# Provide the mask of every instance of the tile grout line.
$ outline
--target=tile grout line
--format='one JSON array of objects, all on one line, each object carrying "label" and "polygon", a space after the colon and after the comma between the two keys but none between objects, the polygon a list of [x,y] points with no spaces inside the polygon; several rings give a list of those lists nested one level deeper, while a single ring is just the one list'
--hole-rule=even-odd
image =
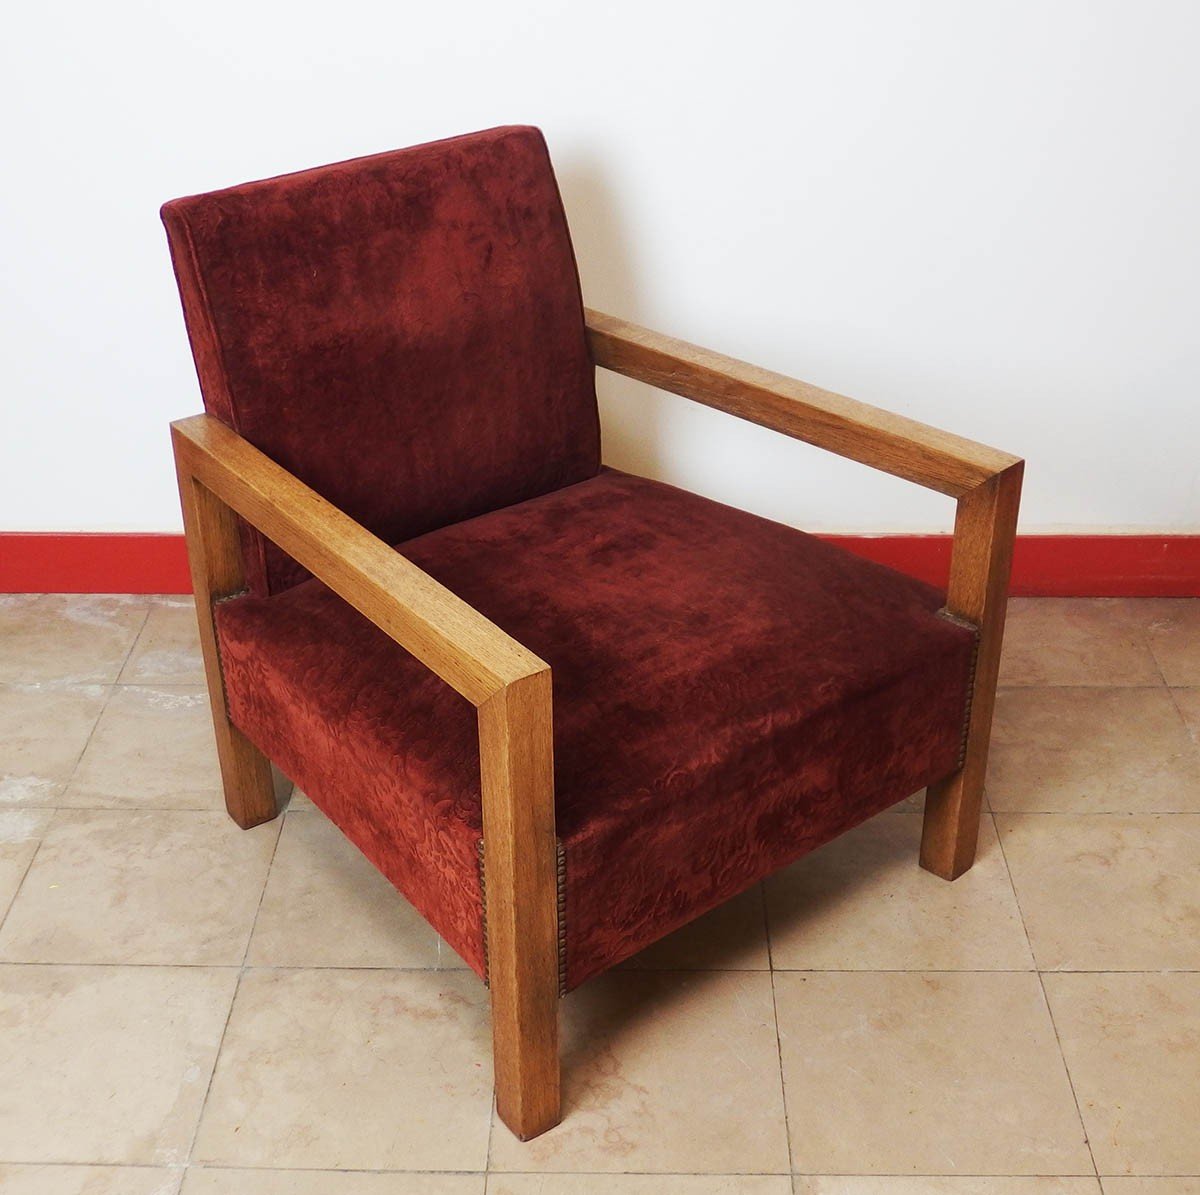
[{"label": "tile grout line", "polygon": [[[214,963],[63,961],[47,962],[4,960],[0,965],[8,967],[60,966],[164,969],[243,970],[249,973],[272,971],[367,972],[398,972],[408,974],[439,974],[448,975],[473,973],[469,967],[411,966],[388,965],[384,966],[306,964],[302,965],[247,964],[244,968],[236,963]],[[940,975],[1027,975],[1035,973],[1036,968],[872,968],[779,968],[773,973],[787,975],[877,975],[900,974]],[[1200,974],[1200,968],[1173,967],[1101,968],[1047,968],[1042,974],[1059,975],[1183,975]],[[618,974],[635,976],[666,975],[689,976],[764,975],[770,973],[764,968],[622,968]]]},{"label": "tile grout line", "polygon": [[[779,1067],[780,1088],[789,1176],[791,1176],[794,1165],[790,1125],[787,1106],[786,1083],[782,1053],[781,1031],[779,1023],[778,1008],[769,913],[766,891],[766,881],[762,880],[759,884],[764,933],[767,947],[768,974],[770,982],[778,1061]],[[789,1185],[794,1189],[795,1181],[793,1176]]]},{"label": "tile grout line", "polygon": [[1034,950],[1015,883],[1004,847],[1004,842],[995,823],[995,815],[991,814],[993,829],[1000,847],[1001,854],[1033,962],[1044,1007],[1050,1020],[1056,1043],[1076,1109],[1079,1122],[1098,1186],[1103,1187],[1088,1128],[1083,1117],[1079,1098],[1061,1040],[1059,1031],[1045,987],[1043,975]]},{"label": "tile grout line", "polygon": [[47,823],[45,828],[39,835],[33,851],[14,889],[13,894],[0,918],[0,933],[8,917],[15,906],[25,881],[42,846],[43,841],[53,822],[56,811],[52,811],[50,819]]},{"label": "tile grout line", "polygon": [[[64,782],[63,787],[58,797],[59,802],[66,795],[77,774],[80,765],[105,714],[118,687],[118,681],[134,652],[149,619],[151,606],[147,605],[143,618],[124,655],[113,681],[105,685],[106,691],[104,700],[85,742]],[[63,808],[59,803],[55,808]]]},{"label": "tile grout line", "polygon": [[1154,651],[1151,636],[1147,633],[1147,646],[1151,657],[1153,661],[1183,729],[1186,737],[1195,744],[1194,751],[1196,755],[1200,757],[1200,739],[1194,739],[1187,719],[1176,695],[1176,689],[1192,687],[1193,686],[1173,686],[1167,681],[1162,665]]},{"label": "tile grout line", "polygon": [[[105,689],[104,699],[81,748],[57,795],[59,801],[66,795],[115,691],[116,681],[100,686]],[[32,869],[47,834],[52,827],[62,806],[57,805],[44,807],[22,807],[50,809],[51,816],[45,828],[38,838],[37,844],[20,878],[6,909],[0,919],[0,932],[16,904],[28,875]],[[120,676],[132,654],[149,618],[150,608],[148,604],[142,619],[116,671],[116,677]]]},{"label": "tile grout line", "polygon": [[1192,686],[1167,687],[1167,692],[1183,727],[1184,732],[1188,739],[1194,744],[1193,749],[1196,755],[1200,758],[1200,736],[1193,737],[1191,728],[1177,697],[1176,693],[1178,688],[1188,688]]},{"label": "tile grout line", "polygon": [[[1156,691],[1164,687],[1170,687],[1163,679],[1159,682],[1150,684],[1144,683],[1099,683],[1095,682],[1079,683],[1062,682],[1058,683],[1043,682],[1026,684],[998,684],[997,691],[1018,693],[1039,690],[1065,690],[1069,691],[1108,690],[1119,692]],[[1155,661],[1155,666],[1162,678],[1162,673]]]},{"label": "tile grout line", "polygon": [[247,968],[246,963],[266,892],[282,835],[287,809],[280,811],[273,820],[277,822],[276,834],[259,897],[247,936],[225,1020],[214,1052],[212,1065],[182,1169],[185,1176],[192,1163],[192,1158],[224,1045],[233,1012]]}]

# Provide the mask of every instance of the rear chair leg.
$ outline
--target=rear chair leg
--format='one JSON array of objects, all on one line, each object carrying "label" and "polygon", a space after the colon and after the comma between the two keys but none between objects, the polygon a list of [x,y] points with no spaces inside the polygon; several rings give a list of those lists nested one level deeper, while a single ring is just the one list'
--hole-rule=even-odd
[{"label": "rear chair leg", "polygon": [[558,1049],[558,1000],[557,848],[554,815],[550,671],[546,669],[509,684],[478,706],[483,804],[484,873],[486,888],[488,969],[492,1009],[497,1114],[516,1136],[525,1141],[552,1128],[560,1120],[560,1071]]},{"label": "rear chair leg", "polygon": [[243,590],[244,579],[236,519],[232,511],[190,475],[177,450],[176,463],[186,539],[203,658],[227,811],[244,830],[274,818],[278,812],[269,760],[229,721],[213,616],[213,601]]},{"label": "rear chair leg", "polygon": [[1018,463],[958,499],[947,606],[950,613],[968,620],[980,628],[963,766],[956,774],[928,788],[920,856],[921,867],[949,881],[969,870],[975,857],[1005,618],[1008,587],[1024,463]]}]

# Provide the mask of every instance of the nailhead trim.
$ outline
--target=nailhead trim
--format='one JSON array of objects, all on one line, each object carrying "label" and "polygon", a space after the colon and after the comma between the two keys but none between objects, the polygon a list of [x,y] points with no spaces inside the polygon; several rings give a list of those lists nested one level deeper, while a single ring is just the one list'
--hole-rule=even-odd
[{"label": "nailhead trim", "polygon": [[[556,895],[559,996],[565,996],[567,971],[565,910],[566,906],[566,861],[565,848],[561,840],[556,840]],[[482,939],[484,971],[483,980],[485,987],[490,986],[490,970],[488,937],[487,894],[484,857],[484,839],[479,837],[476,850],[481,898]]]},{"label": "nailhead trim", "polygon": [[955,771],[960,770],[965,765],[974,695],[974,684],[977,670],[980,636],[980,629],[974,622],[954,614],[944,607],[936,613],[948,621],[971,631],[974,637],[970,667],[968,677],[963,726],[961,736],[959,754]]},{"label": "nailhead trim", "polygon": [[484,841],[481,836],[477,841],[477,859],[481,899],[481,912],[483,967],[483,981],[485,988],[490,986],[490,977],[488,935],[487,900],[484,860]]},{"label": "nailhead trim", "polygon": [[559,997],[565,996],[567,991],[567,957],[566,952],[567,940],[566,915],[566,853],[562,841],[558,840],[556,846],[557,925],[558,953]]}]

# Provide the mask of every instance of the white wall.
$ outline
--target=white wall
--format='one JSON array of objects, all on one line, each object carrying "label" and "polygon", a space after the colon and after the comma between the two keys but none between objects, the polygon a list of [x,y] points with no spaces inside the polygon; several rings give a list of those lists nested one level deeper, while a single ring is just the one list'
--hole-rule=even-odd
[{"label": "white wall", "polygon": [[[111,2],[9,7],[0,52],[0,108],[5,114],[0,220],[2,242],[0,529],[166,530],[179,528],[165,423],[200,406],[156,207],[169,197],[505,122],[541,124],[557,163],[590,304],[1024,454],[1029,459],[1023,529],[1197,530],[1200,525],[1200,237],[1200,6],[1190,0],[902,0],[640,3],[399,3],[394,0],[207,0],[204,4]],[[604,384],[607,459],[802,525],[822,529],[943,529],[949,501],[640,386]]]}]

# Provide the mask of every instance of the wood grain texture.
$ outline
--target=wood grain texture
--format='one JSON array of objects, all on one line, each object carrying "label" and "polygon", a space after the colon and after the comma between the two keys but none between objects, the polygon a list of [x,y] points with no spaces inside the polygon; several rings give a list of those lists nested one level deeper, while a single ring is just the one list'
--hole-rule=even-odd
[{"label": "wood grain texture", "polygon": [[497,1114],[521,1140],[532,1138],[557,1124],[560,1116],[558,1037],[558,976],[557,865],[553,774],[551,676],[548,669],[507,686],[479,707],[488,962],[491,995]]},{"label": "wood grain texture", "polygon": [[597,365],[745,419],[956,498],[1018,463],[1011,455],[869,405],[663,335],[602,313],[585,311],[590,348]]},{"label": "wood grain texture", "polygon": [[467,604],[215,418],[201,414],[172,424],[177,457],[184,469],[476,706],[513,682],[546,669],[546,664]]},{"label": "wood grain texture", "polygon": [[229,720],[213,617],[213,602],[243,589],[244,582],[237,523],[229,508],[194,478],[177,456],[177,472],[203,660],[227,810],[238,825],[246,829],[276,817],[277,809],[270,762]]},{"label": "wood grain texture", "polygon": [[923,868],[950,881],[969,869],[975,857],[1006,611],[1008,589],[1024,465],[1019,462],[958,500],[947,603],[949,613],[969,620],[980,629],[963,766],[955,775],[929,788],[927,793],[920,858]]}]

